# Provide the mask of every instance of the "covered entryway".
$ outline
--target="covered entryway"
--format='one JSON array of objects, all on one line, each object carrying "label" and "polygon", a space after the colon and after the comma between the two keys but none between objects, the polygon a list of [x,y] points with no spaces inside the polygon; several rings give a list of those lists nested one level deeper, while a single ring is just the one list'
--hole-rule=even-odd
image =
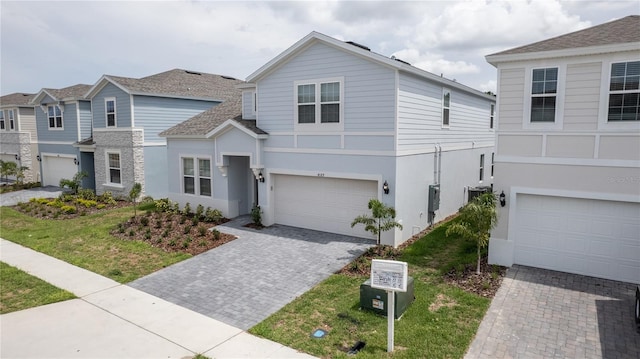
[{"label": "covered entryway", "polygon": [[627,282],[640,282],[640,203],[522,194],[517,195],[514,238],[514,263],[536,267]]},{"label": "covered entryway", "polygon": [[371,198],[378,198],[377,181],[290,175],[274,175],[273,179],[274,183],[274,193],[275,223],[327,232],[367,238],[372,238],[371,234],[365,231],[362,225],[351,228],[350,224],[356,216],[368,213],[368,203]]},{"label": "covered entryway", "polygon": [[42,174],[43,186],[59,186],[60,179],[72,179],[78,170],[77,166],[74,162],[74,158],[55,155],[42,155]]}]

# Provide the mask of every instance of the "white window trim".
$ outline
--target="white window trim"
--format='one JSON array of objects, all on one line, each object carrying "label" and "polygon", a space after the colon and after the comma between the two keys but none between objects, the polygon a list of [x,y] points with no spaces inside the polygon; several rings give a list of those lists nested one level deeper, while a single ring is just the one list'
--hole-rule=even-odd
[{"label": "white window trim", "polygon": [[7,130],[7,126],[6,121],[4,114],[4,110],[0,110],[0,121],[1,125],[0,126],[0,130],[6,131]]},{"label": "white window trim", "polygon": [[495,156],[495,152],[492,152],[491,155],[491,167],[490,178],[493,179],[494,177]]},{"label": "white window trim", "polygon": [[484,154],[480,154],[480,158],[479,175],[479,183],[483,183],[485,176],[485,156]]},{"label": "white window trim", "polygon": [[[566,75],[566,64],[551,64],[527,68],[525,75],[525,79],[524,83],[525,89],[524,93],[525,97],[523,103],[523,129],[533,129],[556,130],[563,129],[564,106]],[[531,122],[531,99],[533,95],[532,92],[532,75],[534,70],[543,69],[548,68],[558,68],[558,75],[556,93],[556,97],[555,122]]]},{"label": "white window trim", "polygon": [[[117,128],[117,105],[116,98],[114,97],[105,97],[104,99],[105,119],[105,128]],[[107,103],[107,101],[108,103],[109,101],[113,101],[114,105],[114,113],[113,111],[114,117],[114,125],[112,126],[111,127],[108,123]]]},{"label": "white window trim", "polygon": [[[124,188],[123,181],[124,183],[123,174],[122,162],[123,164],[121,150],[117,149],[106,149],[105,152],[105,184],[103,185],[118,188]],[[120,183],[115,183],[111,182],[110,173],[109,154],[118,154],[119,158],[120,165],[119,170],[120,168]]]},{"label": "white window trim", "polygon": [[[344,114],[345,100],[344,96],[345,90],[344,81],[344,77],[336,77],[332,78],[313,79],[294,81],[293,92],[294,130],[299,131],[322,132],[343,131],[345,119]],[[340,85],[339,118],[339,123],[321,123],[321,107],[320,96],[321,84],[326,83],[332,83],[337,81]],[[316,98],[315,105],[316,114],[315,123],[298,123],[298,85],[309,85],[311,84],[315,84]]]},{"label": "white window trim", "polygon": [[[443,88],[442,92],[441,101],[441,128],[446,129],[450,128],[451,120],[451,112],[452,96],[452,92],[451,90],[447,88]],[[447,93],[449,93],[449,103],[448,107],[445,107],[444,98]],[[444,122],[444,115],[445,109],[448,109],[448,122],[446,125]]]},{"label": "white window trim", "polygon": [[[46,117],[47,125],[48,130],[53,131],[64,131],[64,113],[63,109],[60,105],[54,104],[49,104],[51,105],[46,105],[46,109],[45,116]],[[61,127],[52,127],[51,128],[49,120],[50,120],[49,114],[49,110],[48,112],[49,107],[58,107],[60,111],[61,125]],[[55,120],[55,110],[54,108],[54,122]]]},{"label": "white window trim", "polygon": [[[207,156],[188,154],[183,154],[179,156],[180,176],[180,183],[181,195],[187,196],[198,197],[213,198],[213,169],[214,163],[211,156]],[[210,177],[201,177],[204,178],[208,178],[210,181],[210,189],[211,195],[202,195],[200,189],[200,181],[199,160],[208,160],[210,164]],[[184,179],[185,175],[184,170],[184,159],[192,159],[194,162],[194,193],[185,193]]]},{"label": "white window trim", "polygon": [[7,112],[8,116],[7,116],[9,123],[8,130],[11,131],[16,131],[16,130],[15,111],[12,109],[8,109]]},{"label": "white window trim", "polygon": [[489,127],[490,129],[494,129],[495,125],[495,111],[496,105],[495,103],[491,103],[490,106],[490,110]]},{"label": "white window trim", "polygon": [[638,60],[638,58],[627,54],[628,55],[619,55],[614,57],[607,61],[602,61],[602,63],[600,97],[600,110],[598,116],[598,130],[633,130],[637,131],[640,130],[640,121],[618,121],[608,122],[608,115],[609,99],[610,89],[609,91],[611,72],[611,65],[615,63],[629,62]]}]

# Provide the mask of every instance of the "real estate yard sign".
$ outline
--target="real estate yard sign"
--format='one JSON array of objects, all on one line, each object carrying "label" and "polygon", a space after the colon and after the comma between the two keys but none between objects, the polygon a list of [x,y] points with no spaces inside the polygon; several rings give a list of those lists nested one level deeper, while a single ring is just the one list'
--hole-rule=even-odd
[{"label": "real estate yard sign", "polygon": [[388,333],[388,346],[387,351],[392,353],[394,346],[395,291],[406,292],[407,288],[408,274],[408,264],[404,262],[385,260],[372,259],[371,272],[371,287],[386,290],[388,298],[387,301]]}]

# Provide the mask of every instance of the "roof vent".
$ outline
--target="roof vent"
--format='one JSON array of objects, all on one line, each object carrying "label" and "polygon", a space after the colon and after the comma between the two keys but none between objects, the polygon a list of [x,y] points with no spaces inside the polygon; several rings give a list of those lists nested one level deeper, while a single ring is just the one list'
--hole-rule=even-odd
[{"label": "roof vent", "polygon": [[186,70],[184,71],[188,74],[197,75],[202,75],[202,73],[193,71]]},{"label": "roof vent", "polygon": [[396,61],[412,66],[411,65],[410,63],[395,57],[395,56],[390,57]]},{"label": "roof vent", "polygon": [[372,50],[368,47],[358,43],[352,41],[348,41],[345,43],[358,47],[367,51],[371,51]]},{"label": "roof vent", "polygon": [[222,75],[220,76],[224,79],[231,80],[237,80],[236,78],[229,76]]}]

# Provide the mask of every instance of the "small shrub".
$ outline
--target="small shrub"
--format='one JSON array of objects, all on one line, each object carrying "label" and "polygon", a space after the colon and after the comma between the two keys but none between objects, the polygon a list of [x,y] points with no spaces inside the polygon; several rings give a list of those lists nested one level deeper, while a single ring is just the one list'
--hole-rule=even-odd
[{"label": "small shrub", "polygon": [[124,226],[120,225],[118,229],[118,232],[122,234],[123,232],[124,234],[126,230]]},{"label": "small shrub", "polygon": [[162,238],[158,237],[160,238],[156,238],[155,243],[158,244],[162,243]]},{"label": "small shrub", "polygon": [[130,237],[132,237],[136,234],[135,233],[133,229],[131,229],[128,234],[129,234]]},{"label": "small shrub", "polygon": [[175,239],[171,239],[168,243],[168,245],[173,247],[177,245],[177,243]]},{"label": "small shrub", "polygon": [[147,227],[149,223],[149,218],[147,217],[141,217],[140,219],[140,223],[143,224],[141,225]]},{"label": "small shrub", "polygon": [[193,226],[197,226],[199,223],[199,218],[196,216],[195,215],[192,219],[192,224]]},{"label": "small shrub", "polygon": [[169,231],[173,229],[173,224],[171,223],[169,223],[167,227],[167,231],[168,229]]},{"label": "small shrub", "polygon": [[60,208],[60,209],[62,213],[67,214],[72,214],[76,213],[76,208],[72,206],[65,205]]},{"label": "small shrub", "polygon": [[116,202],[114,198],[113,197],[112,192],[108,191],[105,192],[98,196],[98,202],[100,202],[106,204],[116,204]]},{"label": "small shrub", "polygon": [[56,212],[53,216],[53,219],[55,219],[59,218],[60,212]]},{"label": "small shrub", "polygon": [[182,213],[187,216],[190,216],[192,214],[192,210],[189,202],[188,201],[185,205]]},{"label": "small shrub", "polygon": [[84,188],[80,188],[82,189],[79,189],[77,195],[78,199],[89,200],[96,201],[97,197],[93,190]]},{"label": "small shrub", "polygon": [[155,201],[152,196],[145,196],[141,199],[140,204],[145,204],[154,203],[155,205]]},{"label": "small shrub", "polygon": [[205,212],[205,220],[206,222],[219,223],[223,218],[222,212],[221,211],[217,209],[213,209],[213,210],[209,207],[208,207]]},{"label": "small shrub", "polygon": [[151,238],[151,233],[149,232],[147,233],[145,233],[144,237],[146,240],[150,240]]},{"label": "small shrub", "polygon": [[157,211],[162,212],[167,212],[167,213],[171,212],[172,208],[172,202],[167,198],[163,198],[161,199],[155,200],[155,207]]},{"label": "small shrub", "polygon": [[198,204],[197,208],[196,209],[195,218],[202,219],[204,215],[204,206],[202,204]]},{"label": "small shrub", "polygon": [[198,226],[197,229],[199,237],[200,235],[201,237],[206,235],[207,231],[207,229],[206,228],[202,226]]},{"label": "small shrub", "polygon": [[96,208],[99,209],[104,209],[106,206],[106,204],[100,203],[96,205]]},{"label": "small shrub", "polygon": [[165,232],[164,230],[161,236],[164,238],[168,237],[169,233],[169,230],[165,230]]},{"label": "small shrub", "polygon": [[180,213],[180,208],[179,203],[175,202],[174,201],[172,205],[172,209],[171,211],[176,214]]},{"label": "small shrub", "polygon": [[185,216],[181,216],[179,222],[180,224],[184,224],[186,220],[186,217]]},{"label": "small shrub", "polygon": [[162,220],[157,220],[155,224],[155,228],[158,229],[162,228],[162,224],[163,224]]},{"label": "small shrub", "polygon": [[93,200],[89,200],[80,198],[78,200],[77,198],[77,203],[87,208],[93,207],[97,205],[97,201]]},{"label": "small shrub", "polygon": [[191,230],[192,227],[188,225],[184,227],[184,229],[183,233],[185,234],[189,234]]},{"label": "small shrub", "polygon": [[198,242],[198,246],[203,247],[207,245],[207,242],[205,240],[201,240]]},{"label": "small shrub", "polygon": [[81,211],[80,214],[80,216],[86,216],[87,214],[87,212],[85,211]]},{"label": "small shrub", "polygon": [[254,224],[258,226],[262,226],[261,220],[261,216],[262,212],[260,206],[255,205],[251,210],[251,217]]},{"label": "small shrub", "polygon": [[216,229],[214,229],[211,231],[213,235],[215,240],[219,240],[220,238],[220,232]]}]

